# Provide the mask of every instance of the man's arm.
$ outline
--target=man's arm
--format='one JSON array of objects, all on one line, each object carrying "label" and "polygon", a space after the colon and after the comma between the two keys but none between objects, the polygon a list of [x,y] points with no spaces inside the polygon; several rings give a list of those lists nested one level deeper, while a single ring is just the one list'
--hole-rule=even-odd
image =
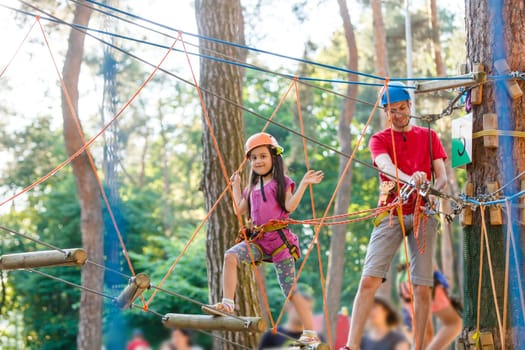
[{"label": "man's arm", "polygon": [[446,171],[444,160],[440,158],[441,159],[437,159],[433,160],[434,180],[434,185],[433,187],[437,190],[444,190],[447,185],[447,180],[448,182]]},{"label": "man's arm", "polygon": [[[387,176],[393,180],[395,180],[396,176],[396,167],[390,157],[386,152],[377,156],[374,161],[380,171],[381,170]],[[398,169],[397,173],[401,181],[409,182],[413,178],[409,175]]]}]

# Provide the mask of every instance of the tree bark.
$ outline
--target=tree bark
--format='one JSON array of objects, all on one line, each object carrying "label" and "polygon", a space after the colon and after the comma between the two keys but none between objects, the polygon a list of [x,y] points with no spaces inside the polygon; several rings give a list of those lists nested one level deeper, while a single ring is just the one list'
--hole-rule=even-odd
[{"label": "tree bark", "polygon": [[[89,259],[100,264],[103,264],[103,222],[99,190],[96,175],[89,162],[88,149],[72,162],[73,171],[80,203],[81,213],[81,222],[82,244],[88,255]],[[83,290],[81,294],[77,343],[77,348],[99,350],[101,346],[102,308],[102,297]],[[63,75],[64,83],[73,104],[74,108],[78,116],[78,84],[83,55],[85,34],[72,28],[68,41],[68,46],[63,69]],[[69,108],[64,93],[62,93],[63,132],[65,144],[68,156],[74,153],[83,146],[82,140],[79,136],[74,117]],[[82,286],[99,291],[103,289],[103,271],[93,265],[88,264],[82,268],[81,279]],[[76,5],[73,22],[78,25],[87,26],[91,17],[92,11],[88,6]]]},{"label": "tree bark", "polygon": [[446,66],[443,60],[442,55],[442,46],[440,40],[440,32],[439,17],[436,0],[430,0],[430,19],[431,29],[432,43],[434,54],[435,67],[437,76],[446,76]]},{"label": "tree bark", "polygon": [[[339,310],[342,286],[344,267],[346,245],[347,225],[337,225],[332,228],[332,234],[328,264],[327,282],[326,284],[329,318],[332,340],[335,344],[337,314]],[[350,154],[352,149],[351,143],[352,139],[350,127],[356,107],[355,100],[351,99],[344,99],[338,127],[338,137],[341,151],[346,154]],[[338,0],[339,9],[343,24],[348,53],[348,68],[352,70],[358,70],[358,55],[355,35],[346,0]],[[336,215],[348,213],[351,195],[351,189],[352,169],[351,167],[344,177],[340,188],[335,200],[334,214]],[[348,85],[346,93],[350,97],[355,99],[357,96],[357,85]],[[346,157],[339,156],[339,176],[341,176],[348,160]],[[357,81],[357,75],[348,75],[348,80],[353,81]]]},{"label": "tree bark", "polygon": [[[239,229],[239,225],[230,200],[223,200],[208,221],[207,230],[207,261],[210,302],[220,301],[222,296],[222,277],[223,254],[233,243]],[[244,159],[244,132],[242,111],[234,106],[211,95],[204,93],[204,101],[207,108],[215,135],[220,146],[228,173],[232,174]],[[195,5],[198,31],[202,35],[237,43],[243,40],[243,19],[240,0],[196,0]],[[242,105],[242,72],[239,67],[207,60],[200,60],[200,83],[202,88],[224,96]],[[203,119],[203,172],[202,189],[205,195],[206,208],[209,210],[227,184],[222,173],[207,123]],[[239,314],[246,316],[261,315],[259,300],[257,296],[257,287],[251,266],[245,265],[239,268],[239,287],[236,293],[236,302]],[[229,57],[242,58],[244,54],[240,49],[200,38],[200,49],[202,54],[213,50]],[[256,347],[258,337],[249,333],[222,333],[226,338],[252,348]],[[231,345],[216,340],[214,345],[216,349],[234,349]]]},{"label": "tree bark", "polygon": [[[487,67],[489,75],[497,74],[493,67],[494,61],[505,57],[512,70],[525,71],[525,59],[522,54],[525,48],[524,25],[525,8],[522,0],[494,1],[474,1],[466,0],[467,56],[469,63],[482,63]],[[525,144],[524,140],[500,137],[500,149],[490,149],[483,147],[483,138],[473,139],[473,162],[467,168],[469,181],[474,184],[474,193],[487,193],[486,184],[497,181],[503,185],[519,172],[525,170]],[[525,130],[525,123],[523,116],[525,109],[525,99],[510,100],[505,89],[505,82],[497,82],[493,84],[485,84],[483,91],[483,104],[473,108],[473,132],[482,130],[483,113],[495,112],[498,114],[498,129]],[[479,260],[481,232],[480,209],[475,212],[472,226],[465,227],[464,247],[465,251],[464,296],[465,307],[464,314],[464,326],[468,329],[476,328],[477,317],[477,289],[479,278]],[[505,237],[502,226],[492,226],[488,225],[488,238],[491,251],[498,302],[501,310],[503,303],[505,257]],[[480,315],[480,328],[493,332],[496,349],[501,349],[498,326],[489,275],[488,263],[485,252],[483,264],[483,278]],[[511,297],[517,288],[525,288],[517,285],[516,273],[523,275],[524,269],[523,265],[516,268],[514,264],[510,263],[509,315],[522,312],[516,298]],[[522,334],[516,334],[512,342],[507,336],[506,348],[519,349],[518,340],[523,338],[523,319],[518,324],[514,318],[513,330]],[[503,192],[507,195],[517,192],[518,186],[516,181]],[[523,239],[523,226],[515,226],[516,239]],[[511,210],[515,220],[517,211]]]}]

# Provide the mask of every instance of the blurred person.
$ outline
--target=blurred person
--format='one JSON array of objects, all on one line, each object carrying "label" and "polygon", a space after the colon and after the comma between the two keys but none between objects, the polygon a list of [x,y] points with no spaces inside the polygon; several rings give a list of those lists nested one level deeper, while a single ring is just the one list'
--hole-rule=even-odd
[{"label": "blurred person", "polygon": [[192,334],[190,331],[183,329],[176,329],[171,332],[171,336],[169,340],[164,342],[161,346],[160,350],[201,350],[200,346],[194,346],[192,340]]},{"label": "blurred person", "polygon": [[144,337],[143,333],[141,329],[134,329],[132,333],[132,338],[128,344],[127,345],[126,350],[150,350],[151,348],[149,344],[144,338]]},{"label": "blurred person", "polygon": [[400,323],[400,318],[398,314],[387,301],[379,297],[375,297],[373,306],[367,320],[367,331],[363,337],[361,343],[361,350],[409,350],[410,345],[404,334],[399,329]]},{"label": "blurred person", "polygon": [[[449,285],[447,280],[435,265],[434,278],[434,287],[432,293],[431,311],[428,318],[424,342],[425,349],[430,350],[438,350],[445,349],[452,344],[454,340],[461,332],[463,326],[461,315],[461,304],[449,297],[448,292]],[[406,265],[401,263],[398,269],[399,273],[399,293],[403,303],[403,307],[404,323],[410,332],[412,331],[412,324],[411,299],[409,286],[406,277]],[[432,319],[434,315],[440,322],[440,326],[435,334]]]}]

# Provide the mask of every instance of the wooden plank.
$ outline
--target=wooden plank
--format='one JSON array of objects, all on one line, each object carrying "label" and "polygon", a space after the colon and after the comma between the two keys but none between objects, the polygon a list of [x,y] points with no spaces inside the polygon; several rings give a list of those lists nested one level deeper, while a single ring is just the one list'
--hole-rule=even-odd
[{"label": "wooden plank", "polygon": [[[496,114],[492,113],[487,113],[483,115],[483,130],[498,130],[498,118]],[[490,136],[483,136],[484,147],[493,149],[499,147],[499,137],[496,135]]]},{"label": "wooden plank", "polygon": [[221,317],[205,315],[184,314],[168,313],[163,317],[162,321],[165,327],[170,328],[198,329],[203,330],[217,330],[234,331],[255,332],[260,333],[267,330],[267,324],[265,320],[259,317],[241,317],[237,318],[226,316],[221,316]]},{"label": "wooden plank", "polygon": [[[462,211],[461,216],[461,224],[464,226],[468,226],[472,225],[472,220],[473,212],[471,207],[470,206],[466,206]],[[474,192],[474,188],[473,183],[469,182],[465,184],[465,193],[468,197],[472,197]]]},{"label": "wooden plank", "polygon": [[150,280],[149,276],[143,273],[140,273],[130,279],[128,286],[122,291],[114,302],[119,308],[124,309],[131,307],[132,304],[145,290],[150,288]]},{"label": "wooden plank", "polygon": [[[489,207],[490,220],[490,224],[495,226],[499,225],[503,225],[503,220],[502,209],[500,205],[493,205]],[[495,192],[499,187],[499,186],[498,182],[493,182],[491,183],[487,183],[487,190],[490,194],[491,193]]]},{"label": "wooden plank", "polygon": [[72,249],[63,249],[63,251],[53,250],[18,253],[3,255],[0,258],[0,270],[11,270],[28,268],[49,267],[74,266],[83,265],[87,259],[87,255],[86,251],[80,248],[74,248]]},{"label": "wooden plank", "polygon": [[[483,84],[479,84],[481,85],[474,87],[471,91],[471,104],[474,105],[481,105],[482,103]],[[474,65],[473,63],[473,70],[474,72],[485,71],[484,65],[479,63],[475,63]]]},{"label": "wooden plank", "polygon": [[[523,96],[523,92],[518,84],[515,79],[506,79],[506,85],[507,91],[512,99],[517,99]],[[499,75],[508,75],[511,71],[506,59],[500,59],[494,62],[494,66],[497,71]]]},{"label": "wooden plank", "polygon": [[476,72],[458,77],[455,77],[458,79],[442,80],[434,80],[421,82],[416,84],[416,93],[425,93],[462,87],[468,87],[483,83],[486,81],[486,72]]}]

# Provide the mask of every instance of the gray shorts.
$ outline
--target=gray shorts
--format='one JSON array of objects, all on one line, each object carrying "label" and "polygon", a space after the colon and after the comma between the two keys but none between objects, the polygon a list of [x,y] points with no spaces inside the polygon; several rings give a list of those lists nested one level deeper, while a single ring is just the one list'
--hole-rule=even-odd
[{"label": "gray shorts", "polygon": [[[394,215],[391,223],[389,216],[385,217],[372,232],[366,255],[363,272],[363,276],[371,276],[386,279],[391,264],[394,256],[402,243],[403,237],[398,217]],[[433,286],[434,282],[433,277],[433,262],[438,226],[438,221],[434,216],[430,216],[426,221],[426,228],[424,228],[425,219],[421,218],[421,224],[419,230],[419,238],[420,246],[423,246],[423,232],[425,233],[426,245],[423,255],[419,252],[416,240],[414,236],[413,229],[414,224],[413,215],[405,215],[404,220],[410,257],[410,267],[412,284],[419,285]]]}]

